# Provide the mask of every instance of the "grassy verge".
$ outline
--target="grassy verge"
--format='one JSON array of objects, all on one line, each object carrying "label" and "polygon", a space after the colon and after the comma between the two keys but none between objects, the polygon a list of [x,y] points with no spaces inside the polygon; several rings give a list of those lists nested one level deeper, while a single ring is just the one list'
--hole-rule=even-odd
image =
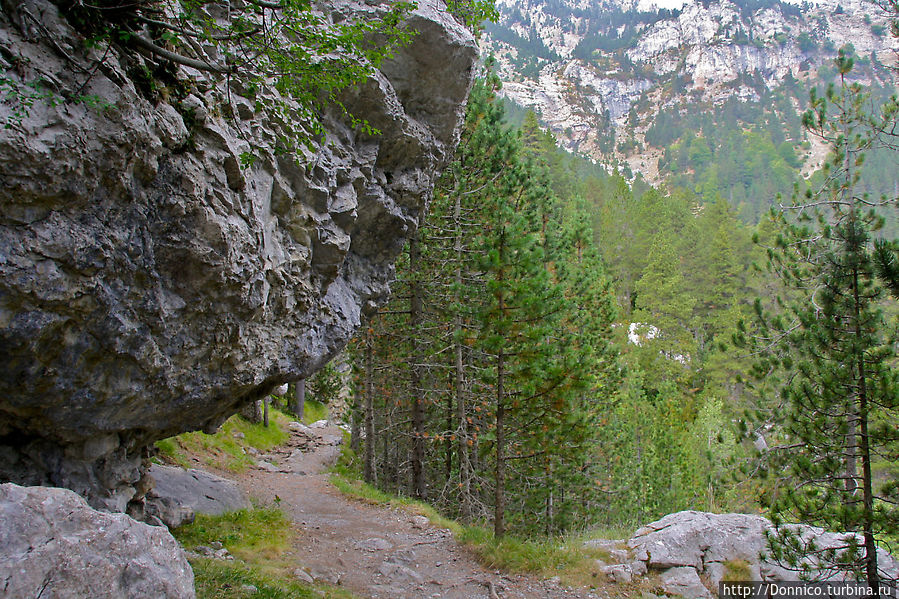
[{"label": "grassy verge", "polygon": [[602,551],[584,548],[582,538],[550,539],[541,541],[520,539],[510,535],[497,539],[487,526],[464,524],[441,515],[433,506],[410,498],[393,496],[361,481],[348,443],[343,443],[343,452],[337,464],[332,468],[331,481],[343,494],[366,503],[396,507],[426,517],[436,526],[450,530],[458,543],[470,551],[482,565],[490,569],[499,569],[513,573],[527,573],[546,578],[558,575],[564,585],[590,588],[608,588],[607,580],[598,572],[596,560],[602,556]]},{"label": "grassy verge", "polygon": [[207,465],[227,471],[238,473],[243,471],[253,464],[253,460],[246,450],[252,447],[262,452],[268,451],[286,441],[290,436],[286,425],[292,420],[289,416],[274,408],[270,412],[270,426],[266,427],[261,424],[251,424],[236,414],[225,422],[217,433],[210,435],[200,432],[190,432],[156,442],[159,454],[164,460],[186,468],[191,466],[189,455],[196,456]]},{"label": "grassy verge", "polygon": [[176,529],[176,537],[188,549],[200,545],[207,545],[218,540],[235,557],[246,561],[263,560],[268,561],[275,560],[291,547],[291,523],[282,510],[271,508],[254,508],[230,512],[217,516],[198,514],[193,523]]},{"label": "grassy verge", "polygon": [[328,409],[327,404],[312,400],[308,400],[304,403],[303,418],[303,423],[309,425],[320,420],[326,420],[328,417]]},{"label": "grassy verge", "polygon": [[297,564],[284,556],[291,546],[294,534],[289,520],[281,510],[269,508],[256,508],[227,513],[220,516],[198,515],[194,522],[172,532],[182,545],[189,550],[218,541],[236,558],[232,561],[198,558],[191,560],[195,576],[195,585],[198,599],[233,599],[245,597],[272,599],[312,598],[351,599],[352,595],[342,590],[320,585],[308,585],[299,581],[292,573]]}]

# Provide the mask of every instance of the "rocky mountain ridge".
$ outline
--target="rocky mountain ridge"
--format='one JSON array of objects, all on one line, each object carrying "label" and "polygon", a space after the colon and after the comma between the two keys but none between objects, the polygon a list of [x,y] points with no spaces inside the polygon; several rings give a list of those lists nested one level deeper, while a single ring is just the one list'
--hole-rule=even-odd
[{"label": "rocky mountain ridge", "polygon": [[630,3],[548,0],[500,1],[501,22],[489,28],[481,53],[495,55],[505,97],[518,105],[535,110],[563,147],[606,163],[628,160],[649,179],[655,179],[655,158],[650,147],[637,152],[617,147],[616,141],[631,137],[643,146],[643,135],[661,109],[700,110],[735,97],[743,101],[758,101],[763,91],[775,89],[787,80],[806,80],[848,43],[866,66],[856,72],[863,82],[891,83],[892,79],[884,64],[893,64],[898,47],[878,6],[862,0],[796,5],[779,2],[751,2],[724,0],[685,3],[683,10],[640,12]]}]

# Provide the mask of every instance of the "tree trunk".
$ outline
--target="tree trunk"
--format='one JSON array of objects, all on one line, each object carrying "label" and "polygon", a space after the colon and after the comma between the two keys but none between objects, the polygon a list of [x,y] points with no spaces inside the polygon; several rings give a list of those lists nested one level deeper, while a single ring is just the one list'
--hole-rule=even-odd
[{"label": "tree trunk", "polygon": [[[461,488],[461,503],[460,507],[463,520],[470,521],[473,515],[472,496],[471,497],[472,469],[469,448],[469,439],[467,421],[467,414],[464,390],[464,377],[462,353],[462,345],[460,341],[455,342],[455,364],[454,381],[456,418],[458,422],[458,460]],[[457,315],[457,331],[461,329],[461,318]]]},{"label": "tree trunk", "polygon": [[[461,513],[463,520],[470,521],[473,515],[472,496],[472,465],[470,460],[469,443],[464,385],[465,383],[462,340],[463,322],[461,314],[457,307],[454,319],[454,384],[456,416],[458,423],[458,462],[460,474],[461,492]],[[455,273],[456,295],[455,299],[457,306],[461,305],[462,273],[462,238],[463,234],[461,216],[461,194],[456,194],[454,206],[454,249],[456,264]]]},{"label": "tree trunk", "polygon": [[550,464],[546,463],[544,472],[545,472],[545,484],[548,488],[548,493],[545,500],[545,533],[547,537],[551,537],[553,533],[554,507],[553,485],[555,484],[552,477],[552,472]]},{"label": "tree trunk", "polygon": [[[868,399],[865,360],[864,353],[856,357],[857,363],[858,430],[859,436],[858,451],[862,464],[863,505],[862,524],[865,553],[865,567],[867,581],[873,596],[879,596],[879,581],[877,551],[874,533],[874,505],[873,482],[869,433]],[[856,339],[862,339],[861,318],[861,302],[859,286],[859,270],[855,268],[853,274],[854,326]]]},{"label": "tree trunk", "polygon": [[369,330],[365,337],[366,349],[364,384],[364,415],[365,437],[365,448],[363,466],[363,479],[370,484],[374,483],[373,464],[375,442],[374,427],[373,396],[373,343],[372,334]]},{"label": "tree trunk", "polygon": [[269,410],[270,398],[266,398],[263,402],[263,424],[267,429],[269,426]]},{"label": "tree trunk", "polygon": [[412,425],[413,429],[412,440],[413,445],[411,458],[412,474],[412,493],[415,498],[425,499],[426,493],[424,474],[424,408],[422,384],[422,360],[419,342],[422,314],[422,289],[418,278],[420,274],[420,257],[418,241],[418,232],[409,240],[409,270],[412,277],[410,283],[410,359],[411,363],[410,376],[410,391],[412,398]]},{"label": "tree trunk", "polygon": [[505,532],[504,512],[505,508],[505,454],[504,422],[505,416],[504,395],[504,356],[501,351],[497,357],[496,412],[496,455],[495,478],[494,515],[494,534],[496,538],[501,538]]},{"label": "tree trunk", "polygon": [[296,415],[296,383],[291,381],[288,385],[288,389],[285,398],[286,406],[286,410],[289,414]]},{"label": "tree trunk", "polygon": [[452,467],[453,445],[449,431],[453,431],[453,395],[447,393],[445,407],[445,429],[447,433],[444,444],[444,469],[445,471],[444,482],[448,482],[452,476]]},{"label": "tree trunk", "polygon": [[357,400],[354,398],[351,410],[351,416],[350,447],[354,455],[358,455],[361,447],[361,422],[360,407]]},{"label": "tree trunk", "polygon": [[[496,455],[495,478],[494,517],[494,534],[497,539],[502,537],[505,532],[504,512],[505,508],[505,437],[504,433],[505,419],[504,387],[505,381],[505,354],[501,346],[496,359],[497,366],[496,393]],[[506,307],[502,287],[505,273],[501,267],[496,276],[500,290],[497,297],[498,307],[500,317],[504,322],[506,319]],[[500,237],[499,252],[499,263],[504,265],[505,233],[503,230]]]},{"label": "tree trunk", "polygon": [[305,391],[306,390],[305,379],[301,379],[296,383],[295,394],[295,408],[294,413],[300,422],[304,417]]}]

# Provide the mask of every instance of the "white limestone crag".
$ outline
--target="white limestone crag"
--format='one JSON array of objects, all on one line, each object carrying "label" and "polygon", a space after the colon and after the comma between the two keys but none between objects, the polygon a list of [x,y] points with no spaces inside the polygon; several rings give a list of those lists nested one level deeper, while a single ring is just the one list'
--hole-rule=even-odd
[{"label": "white limestone crag", "polygon": [[[615,563],[601,566],[601,571],[616,582],[625,583],[650,571],[659,574],[662,587],[668,594],[682,596],[688,599],[706,599],[717,592],[718,583],[732,570],[747,571],[750,580],[770,582],[791,582],[800,580],[800,570],[786,568],[768,558],[766,534],[777,534],[771,522],[762,516],[736,513],[718,514],[694,511],[683,511],[668,515],[637,530],[626,543],[628,553],[621,555],[614,551],[623,545],[623,541],[607,542],[589,541],[588,546],[606,549]],[[818,549],[845,547],[848,534],[827,532],[819,528],[801,525],[789,525],[789,529],[798,532],[803,542],[814,541]],[[899,562],[881,548],[878,552],[878,562],[883,580],[896,580],[899,576]],[[823,580],[842,580],[843,575],[825,569],[812,557],[805,560],[812,575]],[[703,586],[703,579],[708,582],[709,587]]]}]

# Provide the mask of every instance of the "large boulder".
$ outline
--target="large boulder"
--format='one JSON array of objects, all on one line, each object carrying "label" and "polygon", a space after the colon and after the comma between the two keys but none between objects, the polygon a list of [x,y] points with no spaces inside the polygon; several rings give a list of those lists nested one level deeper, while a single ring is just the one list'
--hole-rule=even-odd
[{"label": "large boulder", "polygon": [[57,599],[82,599],[88,597],[98,599],[145,598],[190,599],[195,597],[193,573],[180,546],[164,527],[156,527],[138,522],[124,514],[112,514],[94,510],[79,496],[67,489],[40,487],[23,487],[8,483],[0,485],[0,585],[3,597],[51,597]]},{"label": "large boulder", "polygon": [[[823,566],[812,554],[797,568],[788,568],[768,557],[768,537],[779,533],[770,521],[759,515],[729,513],[717,514],[694,511],[683,511],[668,515],[637,530],[627,542],[594,540],[586,543],[587,547],[598,547],[609,552],[612,564],[599,566],[601,571],[616,582],[627,582],[652,570],[659,574],[661,586],[667,594],[696,599],[707,599],[710,591],[717,595],[718,585],[724,578],[768,582],[799,582],[805,568],[813,578],[821,580],[844,580],[845,574]],[[796,535],[805,544],[813,543],[818,550],[844,548],[851,534],[828,532],[816,527],[801,525],[786,525],[785,529]],[[899,576],[899,564],[885,549],[878,549],[878,563],[882,579],[895,581]],[[620,551],[620,546],[627,546],[627,551]],[[860,545],[862,537],[856,536]]]},{"label": "large boulder", "polygon": [[204,471],[195,469],[185,469],[157,464],[153,464],[148,471],[154,482],[153,488],[147,493],[146,516],[155,516],[171,529],[193,520],[195,514],[219,515],[225,512],[249,508],[251,505],[238,486],[232,481]]},{"label": "large boulder", "polygon": [[[0,175],[0,480],[68,487],[87,497],[93,506],[121,511],[150,487],[144,477],[150,442],[187,430],[213,430],[229,415],[288,381],[306,378],[337,352],[387,297],[396,257],[421,216],[436,177],[455,147],[477,55],[473,37],[445,11],[440,0],[421,0],[408,22],[419,33],[374,75],[342,98],[347,110],[381,132],[370,136],[351,126],[339,110],[325,115],[326,141],[298,157],[277,151],[278,139],[288,130],[278,116],[262,117],[237,81],[231,88],[183,65],[173,71],[187,93],[149,97],[132,78],[143,58],[88,45],[48,0],[4,1],[0,17],[0,76],[24,90],[21,98],[5,93],[0,111]],[[335,20],[354,13],[384,10],[377,3],[336,0],[326,7]],[[95,100],[78,103],[60,102],[65,93]],[[242,160],[252,148],[256,161]],[[29,84],[43,81],[38,94]]]},{"label": "large boulder", "polygon": [[760,553],[765,549],[765,530],[771,526],[770,522],[761,516],[744,514],[716,514],[693,511],[685,511],[668,515],[637,530],[627,544],[636,558],[646,562],[648,567],[659,570],[680,567],[691,567],[701,572],[707,563],[741,560],[749,562],[758,562]]},{"label": "large boulder", "polygon": [[[636,560],[643,561],[651,569],[666,571],[670,569],[687,567],[705,575],[714,587],[727,573],[728,567],[745,569],[751,579],[759,581],[799,581],[801,572],[797,569],[789,569],[767,557],[767,535],[776,534],[776,530],[770,521],[762,516],[736,513],[716,514],[694,511],[683,511],[668,515],[637,530],[627,544]],[[812,541],[819,550],[845,547],[848,534],[829,532],[819,528],[801,525],[788,525],[805,544]],[[895,580],[899,575],[899,564],[886,550],[878,549],[878,561],[883,577]],[[841,574],[822,570],[813,556],[806,561],[812,573],[825,579],[839,579]]]}]

